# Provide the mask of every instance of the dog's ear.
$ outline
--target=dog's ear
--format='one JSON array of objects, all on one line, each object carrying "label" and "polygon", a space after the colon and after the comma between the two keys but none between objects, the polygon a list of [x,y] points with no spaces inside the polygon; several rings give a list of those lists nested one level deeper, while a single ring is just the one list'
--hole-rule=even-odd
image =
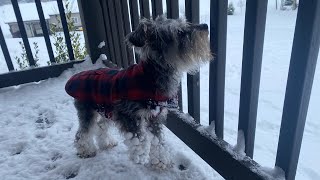
[{"label": "dog's ear", "polygon": [[137,47],[143,47],[145,44],[148,35],[151,30],[152,26],[152,22],[150,20],[144,19],[143,19],[138,26],[136,30],[128,34],[126,38],[126,41],[130,44]]}]

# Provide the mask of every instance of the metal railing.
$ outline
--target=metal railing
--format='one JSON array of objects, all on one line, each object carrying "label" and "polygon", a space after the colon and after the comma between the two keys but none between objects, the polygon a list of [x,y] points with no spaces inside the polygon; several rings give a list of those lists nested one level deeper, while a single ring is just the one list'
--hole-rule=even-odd
[{"label": "metal railing", "polygon": [[[239,117],[239,123],[238,130],[243,132],[245,141],[245,152],[247,156],[243,158],[236,156],[228,143],[223,140],[224,120],[225,67],[226,61],[227,10],[228,0],[211,0],[210,11],[210,46],[215,55],[215,60],[211,62],[209,74],[209,123],[215,123],[215,137],[197,130],[200,125],[200,97],[199,74],[193,75],[188,75],[188,111],[196,122],[191,122],[180,117],[174,113],[169,113],[167,127],[173,132],[219,173],[226,179],[271,179],[272,177],[261,169],[259,164],[252,160],[254,147],[258,101],[263,49],[267,7],[267,0],[246,0],[246,6],[245,25],[243,51]],[[316,0],[300,1],[297,17],[288,78],[276,160],[275,166],[279,167],[284,170],[286,178],[290,180],[295,178],[301,144],[316,64],[320,41],[320,2]],[[138,26],[138,22],[140,17],[153,18],[164,13],[161,0],[151,0],[151,11],[149,7],[150,0],[78,0],[82,22],[88,51],[94,62],[102,53],[106,54],[109,60],[121,67],[126,67],[139,61],[138,55],[125,45],[124,39],[126,35]],[[199,1],[193,0],[185,0],[185,15],[188,21],[195,23],[199,23]],[[21,83],[30,82],[30,80],[19,81],[15,79],[27,71],[23,71],[19,74],[9,73],[0,76],[0,88]],[[166,0],[167,18],[179,18],[179,5],[178,0]],[[0,36],[1,44],[9,70],[13,70],[12,64],[0,27]],[[23,29],[21,17],[16,0],[12,0],[18,20]],[[47,78],[44,69],[36,68],[27,72],[41,73],[42,78]],[[53,67],[45,67],[46,72],[57,71],[62,72],[64,68]],[[106,46],[98,49],[98,44],[104,40],[106,41]],[[5,78],[16,83],[2,85]],[[22,29],[24,43],[28,45],[25,33]],[[32,55],[29,47],[29,61],[32,66]],[[37,6],[41,16],[41,4],[36,0]],[[45,27],[44,18],[40,17],[41,25]],[[63,8],[58,9],[63,15]],[[181,90],[180,92],[180,107],[181,105]],[[48,53],[51,53],[48,45]],[[69,53],[70,58],[74,56]],[[61,0],[57,0],[61,5]],[[46,40],[48,35],[44,35]],[[50,43],[47,38],[46,43]]]},{"label": "metal railing", "polygon": [[[72,67],[73,63],[78,63],[83,61],[78,61],[61,64],[54,64],[56,63],[50,39],[49,34],[49,26],[48,28],[43,11],[41,0],[35,0],[35,4],[37,9],[42,30],[44,38],[50,61],[53,65],[49,66],[27,69],[28,70],[15,71],[7,46],[1,27],[0,28],[0,43],[9,72],[4,74],[0,74],[0,88],[5,87],[31,82],[38,81],[52,77],[58,76],[67,68]],[[17,21],[23,44],[25,48],[28,64],[31,67],[35,66],[35,62],[34,57],[32,53],[21,13],[18,2],[17,0],[11,0],[12,5]],[[72,62],[75,59],[71,42],[66,16],[64,10],[63,0],[56,0],[60,16],[66,44],[69,58]]]}]

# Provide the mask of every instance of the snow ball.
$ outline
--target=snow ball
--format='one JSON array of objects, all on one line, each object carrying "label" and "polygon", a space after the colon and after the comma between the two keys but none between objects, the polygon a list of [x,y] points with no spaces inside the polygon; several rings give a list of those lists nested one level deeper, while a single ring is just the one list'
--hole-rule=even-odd
[{"label": "snow ball", "polygon": [[133,162],[138,163],[139,163],[140,160],[138,156],[134,156],[133,158]]},{"label": "snow ball", "polygon": [[151,143],[153,144],[151,145],[155,145],[159,144],[159,139],[156,137],[154,137]]},{"label": "snow ball", "polygon": [[152,163],[154,165],[159,163],[160,162],[159,159],[155,158],[154,157],[151,161],[151,165]]},{"label": "snow ball", "polygon": [[125,139],[127,140],[124,140],[124,144],[128,146],[131,145],[131,141],[129,139]]},{"label": "snow ball", "polygon": [[108,59],[106,55],[105,54],[101,54],[99,57],[100,60],[107,60]]},{"label": "snow ball", "polygon": [[133,145],[137,146],[138,145],[140,144],[139,139],[135,137],[136,138],[134,138],[131,140]]},{"label": "snow ball", "polygon": [[100,48],[100,49],[105,46],[105,41],[103,41],[99,43],[98,48]]},{"label": "snow ball", "polygon": [[125,139],[127,140],[132,138],[133,137],[133,133],[129,132],[128,131],[125,135]]}]

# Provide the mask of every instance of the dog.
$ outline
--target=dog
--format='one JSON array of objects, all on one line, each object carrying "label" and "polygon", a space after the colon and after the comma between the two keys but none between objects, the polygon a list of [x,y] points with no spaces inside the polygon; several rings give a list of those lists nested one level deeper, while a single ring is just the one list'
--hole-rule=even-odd
[{"label": "dog", "polygon": [[65,87],[66,92],[75,99],[74,103],[79,119],[79,128],[75,136],[75,145],[78,156],[84,158],[91,157],[96,155],[97,148],[94,143],[93,137],[96,136],[96,143],[100,149],[107,149],[118,144],[109,132],[111,123],[117,124],[125,139],[124,143],[128,146],[130,157],[135,163],[142,164],[149,164],[156,168],[163,169],[172,166],[170,155],[170,148],[166,145],[164,135],[162,129],[167,117],[168,109],[170,105],[175,105],[177,94],[180,84],[180,80],[184,72],[196,72],[199,68],[199,66],[212,60],[212,55],[210,50],[207,24],[194,24],[186,22],[184,19],[170,19],[160,16],[154,20],[146,19],[142,19],[137,28],[126,36],[126,41],[129,46],[134,48],[139,55],[141,60],[140,63],[133,65],[126,69],[120,70],[108,68],[81,72],[70,78]]}]

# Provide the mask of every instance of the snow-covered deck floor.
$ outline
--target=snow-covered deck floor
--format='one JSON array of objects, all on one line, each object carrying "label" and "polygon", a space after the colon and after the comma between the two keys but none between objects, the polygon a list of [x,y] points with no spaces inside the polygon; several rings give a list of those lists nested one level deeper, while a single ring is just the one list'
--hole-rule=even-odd
[{"label": "snow-covered deck floor", "polygon": [[[39,83],[33,83],[12,88],[0,89],[0,169],[1,179],[69,179],[138,179],[202,179],[222,179],[216,172],[168,130],[165,131],[167,135],[168,143],[173,147],[175,167],[163,172],[156,171],[142,165],[135,164],[128,159],[127,148],[121,141],[117,146],[110,150],[98,152],[95,158],[81,159],[76,156],[76,152],[73,146],[74,135],[78,127],[76,112],[73,106],[73,99],[65,93],[64,86],[68,78],[73,74],[84,69],[101,67],[101,63],[94,66],[90,65],[90,61],[86,61],[80,65],[75,65],[76,67],[68,70],[59,77],[43,81]],[[177,166],[182,163],[188,169],[181,171]],[[123,140],[116,130],[114,132],[119,141]]]}]

